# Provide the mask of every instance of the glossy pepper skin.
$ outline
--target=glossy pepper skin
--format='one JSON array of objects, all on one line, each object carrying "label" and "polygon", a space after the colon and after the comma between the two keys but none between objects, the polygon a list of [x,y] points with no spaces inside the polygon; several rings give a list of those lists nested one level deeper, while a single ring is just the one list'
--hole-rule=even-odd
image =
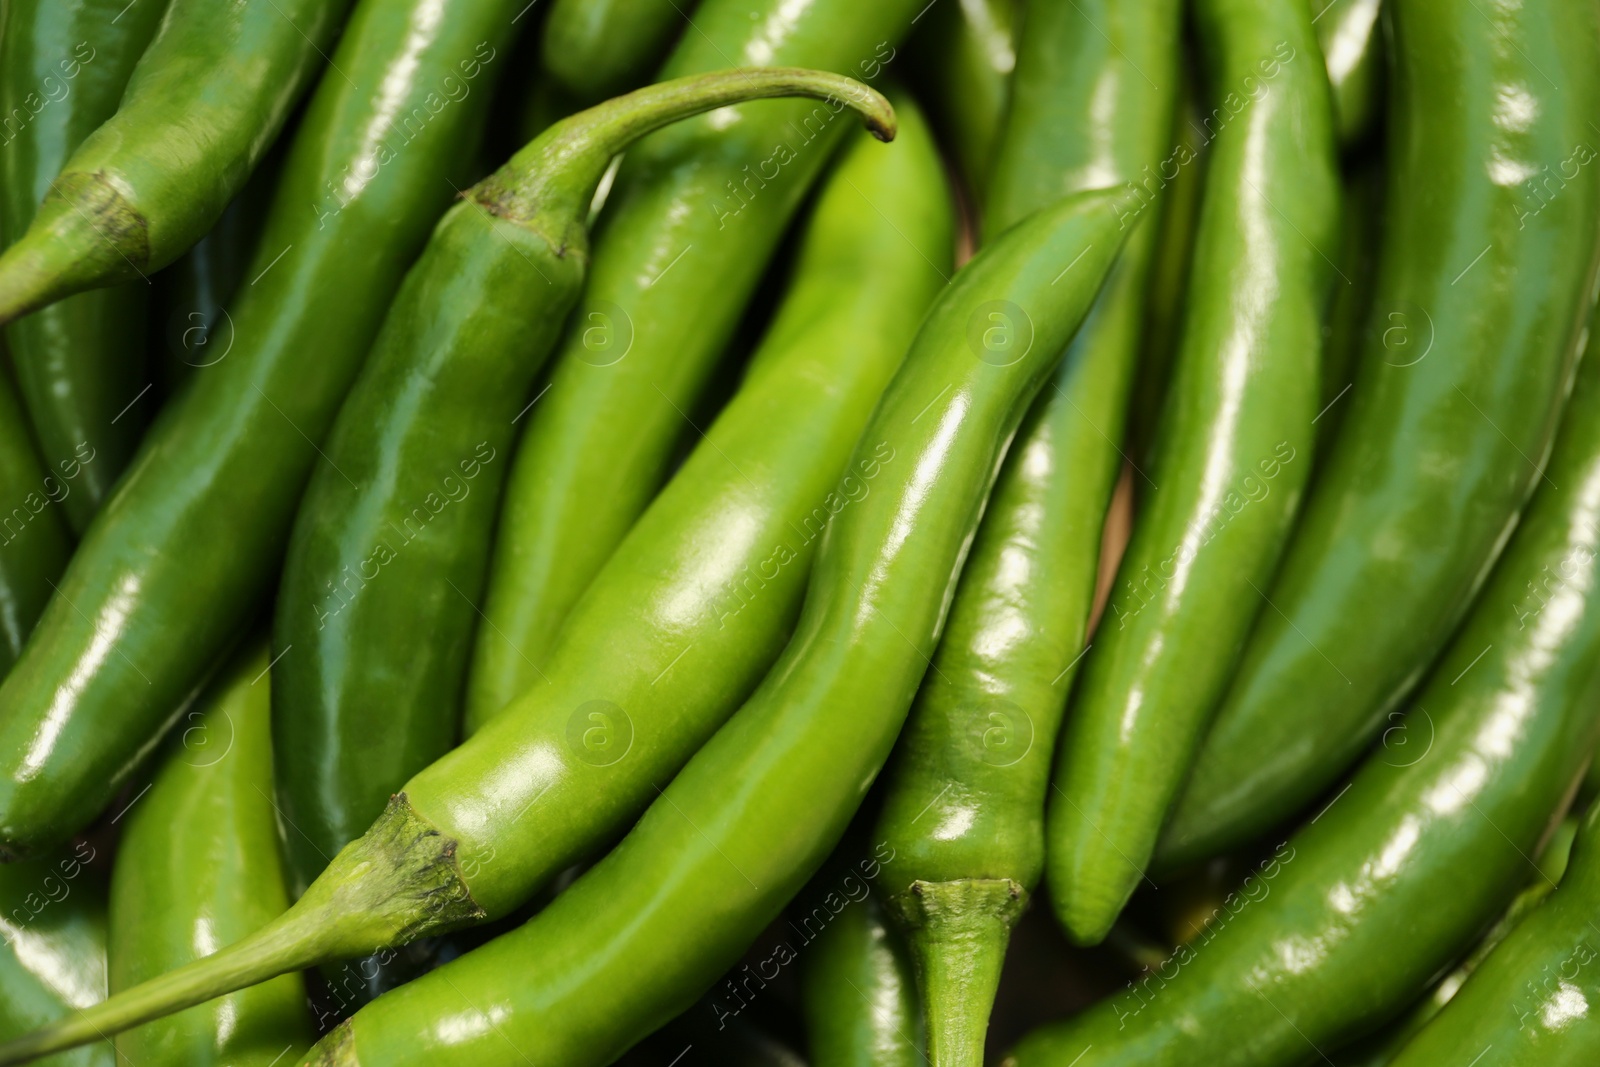
[{"label": "glossy pepper skin", "polygon": [[[97,858],[94,846],[80,841],[51,856],[20,863],[0,865],[0,997],[0,1039],[9,1039],[102,999],[106,991],[106,904],[103,886],[88,864]],[[115,1055],[110,1041],[100,1042],[37,1061],[40,1067],[114,1067]]]},{"label": "glossy pepper skin", "polygon": [[207,232],[270,146],[294,104],[327,62],[325,48],[340,29],[353,0],[274,0],[270,3],[218,3],[213,0],[171,0],[158,30],[134,70],[115,113],[78,146],[64,164],[30,226],[0,258],[0,323],[80,291],[145,277],[178,257]]},{"label": "glossy pepper skin", "polygon": [[[65,839],[102,809],[273,589],[294,512],[324,435],[356,373],[408,264],[451,195],[452,166],[467,157],[514,8],[514,0],[365,0],[354,16],[296,136],[244,296],[232,309],[236,341],[227,356],[200,370],[158,418],[116,491],[92,524],[21,658],[0,689],[0,851],[17,854]],[[416,130],[414,116],[448,79],[471,89]],[[355,86],[388,86],[394,93],[377,98]]]},{"label": "glossy pepper skin", "polygon": [[1069,711],[1050,795],[1047,856],[1052,903],[1070,938],[1093,945],[1103,938],[1142,878],[1170,806],[1183,784],[1210,712],[1223,693],[1291,528],[1309,472],[1320,385],[1321,329],[1331,271],[1322,249],[1335,249],[1339,188],[1331,108],[1308,10],[1273,0],[1202,0],[1194,10],[1212,106],[1206,117],[1212,139],[1181,338],[1149,472],[1152,480]]},{"label": "glossy pepper skin", "polygon": [[[887,755],[933,652],[961,564],[1007,444],[1091,304],[1121,243],[1109,193],[1070,197],[1017,228],[966,265],[936,302],[856,448],[854,466],[893,453],[871,492],[837,514],[823,537],[796,633],[758,691],[665,788],[624,841],[528,924],[369,1004],[315,1048],[307,1064],[492,1065],[534,1060],[576,1067],[605,1064],[695,999],[778,913],[833,850]],[[999,299],[1015,305],[1014,324],[1031,323],[1034,343],[984,344],[985,305]]]},{"label": "glossy pepper skin", "polygon": [[[630,116],[652,98],[639,94],[570,124],[571,132],[530,150],[446,217],[401,291],[325,450],[332,466],[316,473],[300,511],[279,597],[276,646],[305,652],[281,661],[276,699],[285,809],[303,842],[289,841],[300,885],[308,884],[334,855],[382,814],[388,798],[452,747],[457,735],[465,672],[515,420],[527,407],[533,377],[549,353],[582,287],[588,241],[580,220],[607,164],[629,139],[685,114],[654,103],[648,127]],[[920,251],[881,226],[872,231],[895,243],[893,263],[876,265],[922,278],[920,304],[911,286],[899,336],[880,353],[878,378],[862,377],[861,408],[880,391],[940,278],[913,258]],[[477,746],[481,759],[502,762],[513,748],[541,747],[547,739],[522,722]],[[615,611],[607,619],[605,640],[584,647],[586,685],[597,682],[590,665],[615,673]],[[529,191],[541,166],[560,166],[557,190]],[[815,442],[795,443],[796,452],[831,475],[843,460],[820,464]],[[844,274],[831,262],[826,300],[840,299]],[[742,73],[720,91],[725,99],[760,80]],[[797,601],[805,567],[792,577],[793,595],[774,594],[776,606]],[[551,832],[542,810],[525,825],[542,838]],[[568,678],[578,663],[569,655],[566,675],[553,670],[537,686]],[[635,596],[650,572],[643,569],[624,580]],[[771,636],[755,644],[776,645],[785,624],[774,619]],[[833,229],[820,243],[837,242],[836,210],[823,216]],[[937,200],[937,177],[920,182],[928,200]],[[702,660],[684,665],[687,671],[727,670]],[[725,540],[718,547],[730,562],[740,554]],[[564,145],[586,138],[585,156]],[[814,298],[805,306],[808,316],[826,305]],[[705,479],[693,508],[705,509]],[[644,712],[636,692],[622,702]],[[544,771],[540,783],[556,776],[546,756]],[[712,461],[726,479],[727,456]],[[852,202],[849,223],[865,221]],[[798,518],[799,506],[771,512]],[[937,174],[927,150],[924,173]],[[736,470],[740,497],[749,487]],[[790,76],[774,89],[793,89]]]},{"label": "glossy pepper skin", "polygon": [[[251,641],[221,672],[172,737],[150,787],[128,810],[112,877],[109,920],[109,983],[113,994],[249,935],[289,907],[278,850],[274,805],[267,646],[265,641]],[[144,1067],[267,1067],[305,1051],[313,1037],[301,975],[290,974],[115,1036],[120,1060]]]},{"label": "glossy pepper skin", "polygon": [[1578,836],[1567,872],[1547,899],[1520,922],[1482,961],[1453,998],[1391,1061],[1393,1067],[1419,1067],[1477,1060],[1477,1067],[1580,1067],[1600,1060],[1600,1020],[1594,1019],[1594,1005],[1600,997],[1600,962],[1593,920],[1600,911],[1600,806],[1592,805]]},{"label": "glossy pepper skin", "polygon": [[[1171,0],[1065,5],[1045,0],[1029,5],[1011,112],[1001,143],[987,223],[995,233],[1069,192],[1121,178],[1120,195],[1130,201],[1118,223],[1131,235],[1099,299],[1025,421],[1006,459],[965,567],[938,650],[898,744],[877,833],[898,855],[881,887],[916,956],[932,1061],[943,1067],[981,1062],[987,1020],[1010,932],[1045,868],[1045,799],[1061,716],[1090,619],[1106,513],[1123,460],[1120,452],[1158,220],[1160,189],[1138,186],[1166,153],[1178,80],[1179,6]],[[1115,106],[1093,108],[1097,95]]]},{"label": "glossy pepper skin", "polygon": [[[148,44],[165,9],[165,0],[149,0],[129,6],[125,0],[14,0],[7,5],[0,35],[0,114],[10,118],[0,145],[0,230],[13,239],[26,231],[65,163],[81,142],[115,111],[134,66]],[[151,399],[126,411],[147,383],[142,344],[147,286],[138,281],[72,298],[11,323],[5,330],[24,400],[48,469],[79,462],[74,451],[85,446],[97,459],[83,468],[61,506],[74,531],[81,532],[136,448],[140,433],[155,405]]]},{"label": "glossy pepper skin", "polygon": [[800,971],[801,998],[810,1067],[922,1067],[926,1062],[921,1049],[921,1026],[911,960],[878,895],[871,892],[859,900],[852,899],[805,948]]},{"label": "glossy pepper skin", "polygon": [[[870,488],[882,465],[841,480],[840,471],[942,279],[924,258],[948,257],[953,223],[938,161],[925,127],[913,114],[909,141],[898,150],[867,144],[854,151],[818,215],[794,293],[748,383],[579,605],[544,687],[451,756],[415,777],[361,839],[346,847],[282,919],[229,949],[154,980],[39,1038],[39,1049],[124,1027],[292,969],[362,955],[485,918],[499,918],[627,827],[655,792],[750,692],[781,648],[803,592],[809,556],[832,508]],[[783,89],[849,97],[880,137],[892,135],[895,115],[885,99],[834,74],[769,69],[717,72],[685,96],[683,82],[654,86],[559,123],[471,196],[533,214],[524,251],[542,234],[566,234],[541,255],[578,247],[589,196],[614,147],[637,132],[636,123]],[[475,239],[492,246],[511,222],[508,214]],[[867,193],[890,206],[885,217],[860,199]],[[521,176],[527,194],[507,196],[507,181]]]},{"label": "glossy pepper skin", "polygon": [[1306,0],[1313,14],[1317,37],[1331,87],[1338,134],[1341,145],[1350,146],[1360,142],[1374,129],[1382,110],[1384,83],[1384,47],[1380,15],[1383,0]]},{"label": "glossy pepper skin", "polygon": [[1022,18],[1023,0],[957,0],[951,3],[934,3],[919,20],[919,30],[907,46],[917,65],[911,74],[919,95],[926,99],[937,129],[953,155],[967,191],[981,206],[1006,122],[1013,72],[1017,62],[1017,30]]},{"label": "glossy pepper skin", "polygon": [[[686,415],[704,388],[784,230],[847,127],[839,103],[785,102],[720,112],[662,132],[630,150],[608,200],[584,294],[554,359],[549,391],[526,417],[499,521],[486,601],[469,678],[466,727],[469,735],[539,680],[560,624],[664,482],[677,441],[697,436]],[[863,5],[855,0],[764,0],[753,10],[747,0],[707,0],[661,75],[674,77],[736,65],[803,65],[871,79],[888,67],[921,2],[898,0]]]},{"label": "glossy pepper skin", "polygon": [[695,16],[695,0],[556,0],[547,15],[542,44],[542,65],[581,102],[591,103],[649,82],[678,34],[695,32],[688,27]]},{"label": "glossy pepper skin", "polygon": [[[1600,167],[1579,164],[1595,135],[1589,124],[1600,111],[1600,46],[1594,6],[1579,0],[1543,0],[1489,12],[1438,0],[1393,0],[1394,50],[1384,238],[1368,332],[1338,438],[1325,458],[1278,576],[1263,590],[1274,609],[1262,612],[1164,837],[1157,862],[1171,865],[1209,856],[1282,820],[1335,781],[1398,706],[1462,618],[1540,477],[1588,314],[1600,213]],[[1558,195],[1522,179],[1544,181],[1570,159]]]},{"label": "glossy pepper skin", "polygon": [[8,375],[0,370],[0,677],[10,670],[49,600],[72,551],[69,532],[57,501],[71,489],[71,483],[45,471],[28,430],[26,416]]},{"label": "glossy pepper skin", "polygon": [[[1403,720],[1395,723],[1351,782],[1253,874],[1210,928],[1153,972],[1069,1022],[1052,1025],[1024,1039],[1007,1067],[1066,1067],[1090,1045],[1077,1067],[1196,1064],[1270,1066],[1303,1063],[1395,1016],[1494,919],[1536,869],[1530,860],[1566,804],[1600,736],[1600,523],[1600,363],[1586,361],[1547,475],[1478,601]],[[1544,607],[1531,616],[1519,613],[1530,583],[1556,575]]]}]

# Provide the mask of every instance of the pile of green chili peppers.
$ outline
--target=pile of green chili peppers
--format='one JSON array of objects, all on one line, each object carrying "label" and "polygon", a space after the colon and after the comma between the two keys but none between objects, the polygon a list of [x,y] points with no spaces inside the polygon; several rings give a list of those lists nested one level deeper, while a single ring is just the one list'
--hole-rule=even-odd
[{"label": "pile of green chili peppers", "polygon": [[1600,24],[1593,0],[0,0],[0,1064],[162,1067],[1586,1067],[1600,1063]]}]

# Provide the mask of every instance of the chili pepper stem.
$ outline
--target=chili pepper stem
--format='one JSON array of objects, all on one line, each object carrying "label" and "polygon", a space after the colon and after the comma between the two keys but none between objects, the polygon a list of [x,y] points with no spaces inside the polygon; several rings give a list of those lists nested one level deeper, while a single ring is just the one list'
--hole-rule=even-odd
[{"label": "chili pepper stem", "polygon": [[0,257],[0,325],[80,291],[101,285],[108,271],[130,278],[140,274],[140,267],[148,258],[147,223],[119,192],[95,175],[71,174],[59,179],[51,194],[41,205],[33,223]]},{"label": "chili pepper stem", "polygon": [[931,1067],[983,1067],[985,1035],[1011,930],[1027,906],[1028,894],[1024,887],[1012,879],[967,879],[944,882],[914,881],[907,890],[890,898],[889,905],[909,937],[927,1028],[927,1058]]},{"label": "chili pepper stem", "polygon": [[567,247],[566,233],[583,242],[585,212],[611,159],[631,143],[650,132],[690,116],[720,107],[762,98],[809,96],[858,111],[872,135],[885,142],[894,139],[897,124],[891,104],[877,92],[845,76],[800,68],[774,67],[721,71],[654,84],[613,99],[557,122],[467,194],[492,214],[533,225],[544,219],[563,231],[549,234],[557,248]]},{"label": "chili pepper stem", "polygon": [[414,813],[403,794],[398,794],[368,832],[340,852],[326,870],[288,911],[254,934],[218,952],[128,990],[0,1047],[0,1065],[13,1064],[105,1037],[208,1000],[329,959],[357,957],[428,934],[446,931],[485,917],[470,893],[455,858],[456,843]]}]

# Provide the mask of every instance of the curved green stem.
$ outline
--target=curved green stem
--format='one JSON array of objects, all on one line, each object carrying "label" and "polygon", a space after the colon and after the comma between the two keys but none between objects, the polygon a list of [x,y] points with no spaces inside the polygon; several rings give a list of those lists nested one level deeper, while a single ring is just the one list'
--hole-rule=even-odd
[{"label": "curved green stem", "polygon": [[912,950],[927,1028],[927,1058],[931,1067],[982,1067],[986,1032],[1011,930],[1027,906],[1028,894],[1022,885],[1010,879],[966,879],[947,882],[914,881],[909,889],[891,898],[890,905],[905,931]]},{"label": "curved green stem", "polygon": [[213,998],[328,959],[356,957],[427,934],[459,927],[483,917],[455,860],[455,843],[416,815],[400,793],[368,833],[339,852],[326,871],[293,907],[256,933],[220,951],[141,984],[0,1046],[0,1064],[13,1064],[100,1039]]},{"label": "curved green stem", "polygon": [[582,242],[583,221],[596,189],[612,158],[638,138],[682,119],[714,109],[756,99],[803,96],[823,100],[836,111],[848,106],[858,112],[875,138],[889,142],[896,134],[896,121],[892,106],[882,95],[854,79],[831,73],[800,68],[773,67],[735,69],[685,77],[638,89],[557,122],[468,192],[468,196],[493,214],[545,230],[556,239],[556,248],[567,246],[563,235],[576,231],[574,239]]}]

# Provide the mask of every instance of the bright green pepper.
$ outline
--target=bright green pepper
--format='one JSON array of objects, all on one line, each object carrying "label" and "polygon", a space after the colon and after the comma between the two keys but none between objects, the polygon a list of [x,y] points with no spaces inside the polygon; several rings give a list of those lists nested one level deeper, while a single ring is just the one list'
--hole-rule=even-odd
[{"label": "bright green pepper", "polygon": [[[901,857],[882,888],[914,949],[929,1032],[929,1056],[942,1066],[981,1062],[987,1021],[1010,931],[1045,868],[1045,806],[1055,742],[1074,667],[1081,657],[1096,586],[1103,526],[1123,458],[1120,452],[1157,226],[1159,184],[1144,185],[1166,153],[1178,80],[1179,6],[1172,0],[1066,5],[1043,0],[1029,5],[1012,107],[994,178],[988,223],[994,231],[1086,184],[1121,179],[1126,205],[1121,223],[1133,234],[1095,309],[1063,357],[1060,368],[1027,417],[999,477],[951,608],[950,621],[898,747],[878,833]],[[1097,98],[1111,99],[1115,106],[1093,108]]]},{"label": "bright green pepper", "polygon": [[[1600,1021],[1594,1017],[1594,1005],[1600,997],[1600,936],[1593,921],[1600,912],[1600,806],[1591,806],[1574,847],[1569,869],[1554,890],[1482,960],[1448,1004],[1390,1061],[1394,1067],[1431,1067],[1436,1064],[1471,1063],[1475,1067],[1580,1067],[1600,1060]],[[1596,407],[1591,403],[1585,410],[1592,417]]]},{"label": "bright green pepper", "polygon": [[1455,629],[1514,526],[1548,453],[1593,294],[1600,188],[1589,123],[1600,113],[1600,38],[1588,0],[1539,0],[1488,9],[1438,0],[1394,0],[1394,56],[1385,223],[1372,315],[1339,434],[1320,470],[1274,584],[1261,586],[1267,602],[1164,837],[1157,861],[1168,866],[1215,854],[1283,820],[1337,780],[1395,710]]},{"label": "bright green pepper", "polygon": [[685,32],[691,34],[696,0],[555,0],[545,23],[542,50],[542,65],[581,102],[594,102],[648,82],[676,37]]},{"label": "bright green pepper", "polygon": [[[1110,193],[1099,191],[1068,198],[1014,229],[971,261],[936,302],[862,437],[852,465],[882,463],[876,485],[828,523],[795,635],[759,689],[662,792],[624,841],[528,924],[367,1005],[313,1050],[310,1064],[476,1065],[542,1062],[577,1067],[605,1064],[695,999],[778,914],[835,847],[894,742],[935,646],[961,565],[1008,443],[1092,303],[1122,243]],[[991,333],[988,311],[1005,309],[1012,334]]]},{"label": "bright green pepper", "polygon": [[[1020,21],[1021,0],[948,0],[930,5],[919,17],[919,29],[907,46],[914,61],[913,81],[920,95],[926,99],[937,128],[954,158],[968,194],[982,205],[1005,127],[1013,73],[1017,60],[1017,25]],[[1049,26],[1038,26],[1039,32],[1049,33]]]},{"label": "bright green pepper", "polygon": [[139,279],[173,261],[207,232],[261,159],[301,95],[326,63],[357,92],[348,67],[322,50],[337,35],[352,0],[270,0],[266,3],[218,3],[214,0],[172,0],[158,30],[133,71],[116,112],[75,149],[53,181],[30,226],[0,258],[0,323],[83,290]]},{"label": "bright green pepper", "polygon": [[[278,851],[273,785],[267,648],[264,641],[253,641],[220,674],[169,744],[151,785],[133,801],[126,816],[111,884],[108,952],[110,989],[114,994],[254,932],[289,907]],[[268,1067],[310,1047],[312,1035],[301,975],[291,974],[116,1036],[118,1058],[137,1067]]]},{"label": "bright green pepper", "polygon": [[[1253,874],[1206,931],[1141,980],[1077,1017],[1030,1035],[1006,1062],[1009,1067],[1178,1067],[1278,1067],[1304,1063],[1397,1015],[1490,923],[1537,868],[1529,858],[1560,816],[1600,737],[1600,588],[1600,523],[1600,362],[1585,361],[1548,474],[1472,611],[1413,703],[1350,782]],[[1532,616],[1518,615],[1529,582],[1549,580],[1548,601]]]},{"label": "bright green pepper", "polygon": [[[30,642],[0,689],[0,851],[16,854],[64,840],[103,808],[272,592],[298,498],[319,456],[317,448],[357,372],[405,268],[450,198],[454,169],[467,158],[517,0],[362,0],[297,133],[243,297],[232,309],[234,347],[193,379],[164,409],[116,491],[89,529]],[[428,109],[448,80],[458,96],[435,115]],[[384,96],[357,88],[383,85]]]},{"label": "bright green pepper", "polygon": [[[602,573],[572,616],[543,684],[466,745],[416,776],[361,840],[347,847],[285,917],[261,934],[110,1003],[76,1024],[77,1034],[108,1031],[315,961],[358,956],[469,922],[501,917],[626,828],[664,782],[748,695],[781,649],[803,593],[810,557],[830,514],[873,488],[891,461],[882,455],[839,476],[873,407],[943,279],[934,264],[949,261],[953,222],[941,171],[927,128],[911,110],[905,142],[891,149],[864,143],[851,152],[821,203],[800,261],[797,283],[743,389]],[[571,188],[536,229],[568,232],[579,225],[608,150],[576,159],[593,172],[564,178]],[[718,90],[738,97],[778,83],[841,88],[852,83],[833,75],[768,72],[717,75]],[[569,133],[607,139],[616,132],[586,112],[553,128],[524,158],[562,160]],[[881,135],[893,128],[893,114],[882,99],[858,89],[851,98]]]},{"label": "bright green pepper", "polygon": [[[102,999],[106,991],[106,908],[103,888],[88,865],[97,858],[94,846],[81,841],[55,856],[0,866],[0,1001],[0,1039],[8,1040]],[[39,1067],[114,1067],[116,1058],[110,1041],[101,1042],[38,1061]]]},{"label": "bright green pepper", "polygon": [[[589,283],[553,364],[549,390],[526,416],[499,521],[487,595],[468,682],[466,730],[473,732],[539,681],[561,623],[665,481],[677,440],[698,436],[689,417],[781,236],[844,132],[839,106],[785,101],[720,112],[660,133],[630,150],[615,183],[595,243]],[[707,0],[662,74],[665,78],[724,68],[733,63],[799,65],[874,79],[896,56],[894,47],[925,0],[765,0],[753,11],[748,0]]]},{"label": "bright green pepper", "polygon": [[[166,0],[10,0],[0,35],[0,114],[7,117],[0,144],[0,228],[13,237],[26,231],[71,153],[116,110],[131,73],[150,40],[165,9]],[[141,393],[147,383],[142,347],[147,285],[137,282],[72,298],[8,324],[6,333],[22,392],[47,468],[80,464],[79,448],[94,454],[61,504],[74,532],[82,531],[132,454],[156,403]]]},{"label": "bright green pepper", "polygon": [[1056,914],[1072,939],[1091,944],[1101,941],[1142,879],[1171,804],[1182,786],[1210,713],[1224,691],[1292,525],[1307,480],[1319,401],[1321,333],[1336,236],[1338,177],[1330,101],[1308,10],[1279,0],[1200,0],[1195,10],[1213,106],[1205,122],[1211,141],[1182,335],[1148,477],[1152,482],[1071,705],[1054,775],[1047,826],[1049,883]]},{"label": "bright green pepper", "polygon": [[70,482],[45,473],[27,428],[25,415],[8,376],[0,368],[0,678],[11,669],[47,603],[71,553],[69,533],[57,502],[73,489]]},{"label": "bright green pepper", "polygon": [[1383,45],[1380,17],[1382,0],[1306,0],[1313,12],[1317,37],[1332,90],[1339,139],[1346,147],[1360,142],[1374,129],[1381,111],[1384,86]]},{"label": "bright green pepper", "polygon": [[801,960],[801,993],[811,1067],[921,1067],[926,1061],[922,1053],[922,1033],[911,960],[878,895],[873,893],[852,901],[807,945]]}]

